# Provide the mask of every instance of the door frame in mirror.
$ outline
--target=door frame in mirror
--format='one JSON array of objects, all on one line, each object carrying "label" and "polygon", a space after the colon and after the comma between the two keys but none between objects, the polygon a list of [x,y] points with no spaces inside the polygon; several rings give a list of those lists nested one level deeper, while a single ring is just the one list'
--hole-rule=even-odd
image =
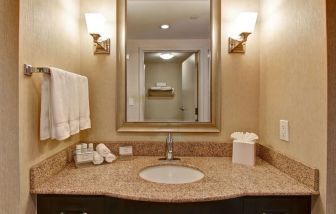
[{"label": "door frame in mirror", "polygon": [[221,120],[221,53],[221,0],[211,0],[211,122],[196,122],[192,123],[188,122],[142,122],[126,122],[126,112],[127,102],[126,95],[127,93],[126,76],[126,4],[127,0],[117,0],[117,36],[116,40],[117,54],[117,74],[116,89],[117,93],[116,106],[116,112],[117,132],[178,132],[201,133],[216,133],[220,132]]}]

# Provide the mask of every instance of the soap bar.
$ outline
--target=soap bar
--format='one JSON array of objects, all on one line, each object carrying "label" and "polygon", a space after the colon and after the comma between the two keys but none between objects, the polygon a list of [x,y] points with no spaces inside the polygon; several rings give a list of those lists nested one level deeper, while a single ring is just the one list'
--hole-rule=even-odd
[{"label": "soap bar", "polygon": [[251,143],[245,143],[234,141],[233,146],[232,162],[234,163],[247,165],[249,166],[253,166],[255,165],[256,155],[256,145]]}]

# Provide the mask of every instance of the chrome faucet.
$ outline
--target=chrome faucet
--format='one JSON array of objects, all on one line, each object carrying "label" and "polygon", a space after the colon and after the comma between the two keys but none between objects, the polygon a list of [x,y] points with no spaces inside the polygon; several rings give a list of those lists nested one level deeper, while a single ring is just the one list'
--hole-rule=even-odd
[{"label": "chrome faucet", "polygon": [[171,134],[172,133],[168,133],[168,135],[166,139],[166,160],[174,160],[173,149],[173,138]]}]

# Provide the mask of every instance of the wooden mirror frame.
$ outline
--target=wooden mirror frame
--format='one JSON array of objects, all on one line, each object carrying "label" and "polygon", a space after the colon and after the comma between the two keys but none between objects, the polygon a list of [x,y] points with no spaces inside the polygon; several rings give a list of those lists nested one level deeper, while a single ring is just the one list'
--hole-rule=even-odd
[{"label": "wooden mirror frame", "polygon": [[189,122],[126,122],[126,110],[127,104],[126,95],[127,91],[126,78],[126,0],[117,0],[117,45],[116,43],[117,51],[117,79],[116,89],[117,93],[116,108],[117,132],[179,132],[202,133],[215,133],[220,132],[221,118],[221,87],[220,83],[221,77],[221,25],[220,27],[221,19],[221,0],[211,0],[211,60],[211,122],[197,122],[193,123]]}]

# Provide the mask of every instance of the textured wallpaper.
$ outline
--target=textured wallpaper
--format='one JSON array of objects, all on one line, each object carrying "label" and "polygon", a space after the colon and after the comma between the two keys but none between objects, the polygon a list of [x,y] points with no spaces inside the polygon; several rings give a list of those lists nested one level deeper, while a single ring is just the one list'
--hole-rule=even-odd
[{"label": "textured wallpaper", "polygon": [[18,69],[18,57],[19,51],[18,47],[19,25],[19,1],[15,0],[11,1],[0,1],[0,39],[1,43],[0,54],[0,132],[0,181],[0,212],[6,214],[19,213],[19,204],[18,202],[20,197],[19,188],[19,145],[18,128],[19,124],[18,115]]},{"label": "textured wallpaper", "polygon": [[[20,5],[20,59],[19,68],[25,63],[31,64],[37,66],[52,66],[61,68],[71,72],[80,73],[79,20],[79,0],[21,0]],[[19,95],[20,131],[20,172],[21,186],[20,190],[21,194],[21,213],[25,213],[30,214],[35,212],[34,198],[29,195],[29,170],[31,166],[69,146],[79,141],[79,134],[63,142],[53,141],[39,141],[40,96],[41,74],[35,74],[31,77],[24,76],[21,69],[19,69]]]},{"label": "textured wallpaper", "polygon": [[[260,44],[260,118],[259,127],[261,138],[261,143],[269,146],[309,166],[319,169],[320,173],[320,187],[321,195],[313,205],[314,213],[325,214],[326,184],[327,108],[327,75],[325,1],[311,0],[298,0],[294,1],[286,0],[261,0]],[[280,119],[289,120],[289,143],[279,140],[279,123]]]}]

